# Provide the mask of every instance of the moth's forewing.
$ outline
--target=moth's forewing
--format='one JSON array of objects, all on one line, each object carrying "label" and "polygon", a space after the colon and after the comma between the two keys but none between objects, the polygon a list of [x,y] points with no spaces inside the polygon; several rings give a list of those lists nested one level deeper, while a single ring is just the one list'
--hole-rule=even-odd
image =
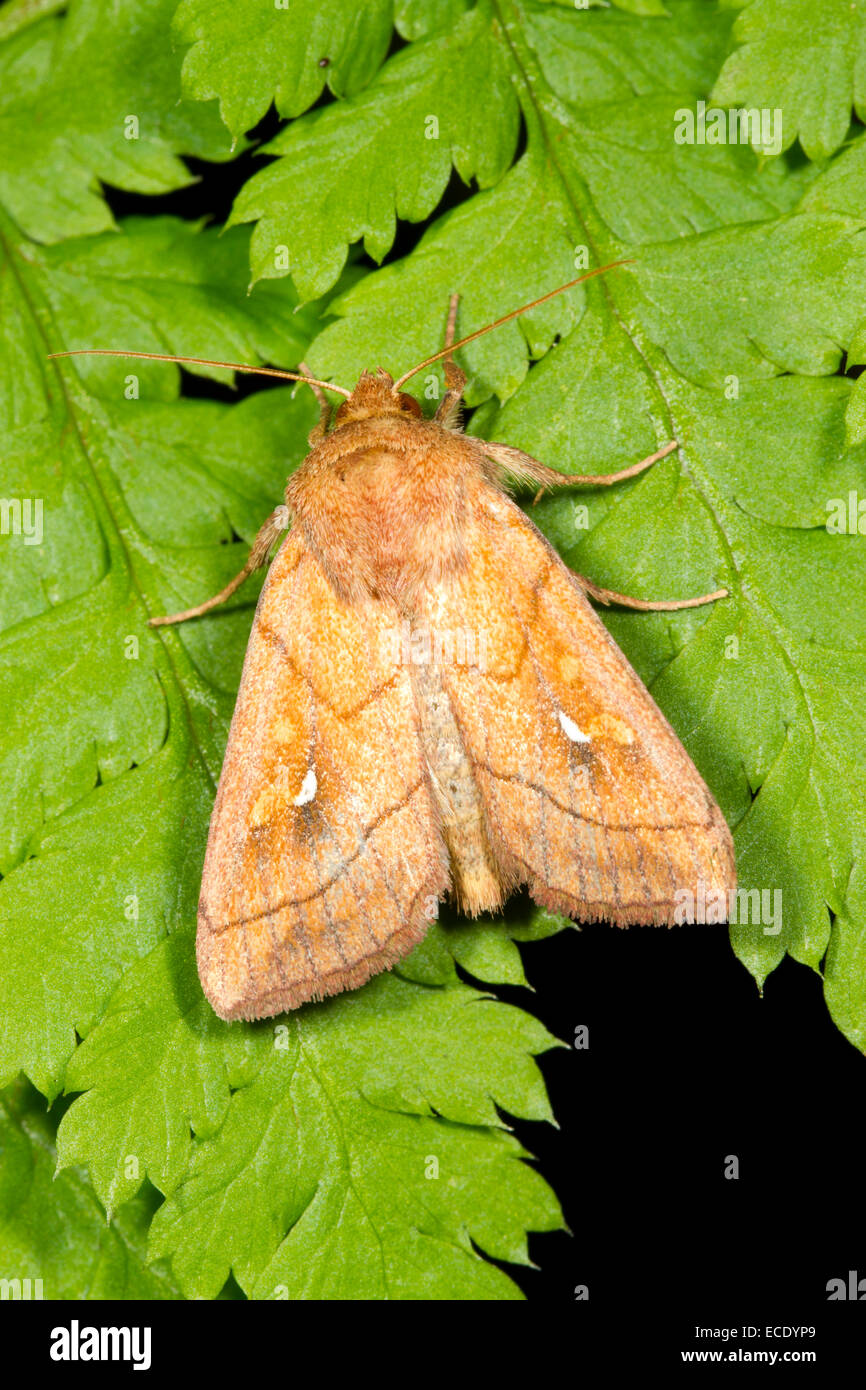
[{"label": "moth's forewing", "polygon": [[268,1016],[358,985],[402,957],[422,937],[449,882],[447,859],[436,821],[417,736],[408,669],[401,659],[397,620],[384,604],[341,604],[298,531],[292,531],[274,561],[261,596],[250,639],[209,835],[200,901],[197,952],[201,983],[217,1014],[226,1019]]},{"label": "moth's forewing", "polygon": [[486,634],[483,663],[448,664],[442,675],[486,809],[491,845],[506,880],[526,882],[535,901],[583,920],[606,919],[618,924],[687,921],[701,883],[708,895],[726,893],[737,886],[732,841],[726,822],[680,741],[588,603],[578,584],[542,535],[510,499],[488,487],[475,507],[466,541],[472,567],[430,597],[439,622]]}]

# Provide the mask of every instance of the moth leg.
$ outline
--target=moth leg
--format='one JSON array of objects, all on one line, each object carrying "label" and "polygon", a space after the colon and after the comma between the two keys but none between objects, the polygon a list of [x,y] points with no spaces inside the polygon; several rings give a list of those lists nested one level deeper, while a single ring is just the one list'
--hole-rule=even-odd
[{"label": "moth leg", "polygon": [[591,598],[605,605],[613,603],[627,607],[644,611],[673,611],[701,606],[728,596],[729,590],[722,588],[699,597],[682,600],[660,601],[648,601],[636,598],[598,586],[584,576],[572,572],[575,579]]},{"label": "moth leg", "polygon": [[604,475],[586,475],[572,476],[566,479],[563,475],[558,475],[558,481],[591,485],[606,486],[626,479],[635,476],[670,454],[679,447],[677,440],[671,440],[668,444],[640,461],[615,473]]},{"label": "moth leg", "polygon": [[[313,391],[320,406],[320,419],[308,435],[308,444],[312,447],[326,436],[331,420],[332,406],[319,385],[309,382],[310,387]],[[300,371],[308,376],[311,375],[310,370],[304,362],[299,362]]]},{"label": "moth leg", "polygon": [[674,440],[637,463],[611,474],[603,475],[565,475],[549,467],[521,450],[505,444],[483,441],[482,451],[500,465],[518,483],[533,482],[541,484],[533,502],[534,506],[547,488],[578,485],[606,486],[636,476],[661,459],[667,456],[678,447],[678,442]]},{"label": "moth leg", "polygon": [[221,604],[233,594],[252,572],[266,564],[271,546],[280,534],[286,530],[288,519],[288,509],[282,504],[267,519],[257,534],[246,563],[242,569],[221,592],[208,600],[190,609],[169,615],[150,618],[148,625],[154,627],[179,623],[201,615]]},{"label": "moth leg", "polygon": [[[446,391],[433,417],[436,422],[447,425],[454,422],[457,410],[460,404],[467,379],[465,374],[454,361],[450,354],[443,359],[443,365],[446,387]],[[460,296],[456,293],[451,296],[444,343],[445,348],[450,348],[455,336],[457,310]]]}]

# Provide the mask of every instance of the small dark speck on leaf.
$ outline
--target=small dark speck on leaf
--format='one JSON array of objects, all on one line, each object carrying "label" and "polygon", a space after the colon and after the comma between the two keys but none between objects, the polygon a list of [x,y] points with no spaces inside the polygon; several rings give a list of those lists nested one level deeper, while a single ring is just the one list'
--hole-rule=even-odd
[{"label": "small dark speck on leaf", "polygon": [[318,60],[318,66],[321,68],[327,68],[330,64],[330,59],[327,57],[323,57]]}]

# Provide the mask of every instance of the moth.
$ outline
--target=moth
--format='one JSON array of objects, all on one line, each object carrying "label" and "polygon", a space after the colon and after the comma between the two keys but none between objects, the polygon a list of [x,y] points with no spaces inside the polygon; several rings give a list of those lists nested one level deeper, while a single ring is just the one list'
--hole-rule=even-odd
[{"label": "moth", "polygon": [[[309,382],[321,405],[306,459],[287,482],[284,504],[264,522],[242,571],[221,594],[185,612],[150,620],[156,626],[193,619],[226,600],[281,540],[257,605],[209,832],[198,917],[197,962],[203,991],[222,1020],[265,1018],[359,985],[396,963],[422,939],[446,895],[468,916],[495,911],[523,884],[537,904],[580,921],[672,924],[682,888],[726,900],[737,884],[731,836],[721,812],[677,736],[593,610],[589,600],[648,610],[693,607],[726,596],[724,589],[692,599],[649,602],[607,590],[570,571],[510,493],[513,488],[611,484],[634,476],[678,447],[674,441],[621,472],[599,476],[563,475],[512,446],[463,435],[458,418],[466,377],[453,358],[457,348],[543,301],[539,299],[455,343],[457,304],[452,296],[443,349],[395,380],[384,370],[364,371],[352,391],[299,373],[221,364]],[[402,387],[411,376],[441,358],[446,388],[431,419]],[[344,397],[333,418],[325,390]]]}]

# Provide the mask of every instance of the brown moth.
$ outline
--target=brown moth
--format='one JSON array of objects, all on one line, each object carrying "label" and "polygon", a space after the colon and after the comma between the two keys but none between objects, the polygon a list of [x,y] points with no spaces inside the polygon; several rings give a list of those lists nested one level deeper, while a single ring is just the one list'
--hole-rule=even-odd
[{"label": "brown moth", "polygon": [[[203,990],[221,1019],[266,1017],[357,986],[398,961],[421,940],[446,894],[469,916],[495,911],[523,883],[537,903],[582,921],[673,924],[681,888],[722,901],[736,885],[732,840],[724,818],[675,733],[592,609],[587,597],[643,609],[679,609],[725,597],[725,590],[683,601],[647,602],[604,590],[570,571],[509,494],[509,486],[606,485],[635,475],[676,448],[675,441],[630,468],[605,476],[564,476],[513,447],[462,435],[457,417],[466,379],[451,355],[478,332],[454,344],[457,297],[452,298],[444,349],[395,381],[386,371],[363,372],[353,391],[275,369],[241,368],[310,382],[322,406],[307,458],[288,481],[284,504],[263,524],[244,569],[220,595],[184,613],[150,620],[155,626],[196,617],[226,599],[267,556],[291,519],[258,601],[210,828],[199,908],[197,960]],[[431,420],[401,387],[410,376],[442,357],[447,389]],[[325,388],[345,396],[332,421]]]}]

